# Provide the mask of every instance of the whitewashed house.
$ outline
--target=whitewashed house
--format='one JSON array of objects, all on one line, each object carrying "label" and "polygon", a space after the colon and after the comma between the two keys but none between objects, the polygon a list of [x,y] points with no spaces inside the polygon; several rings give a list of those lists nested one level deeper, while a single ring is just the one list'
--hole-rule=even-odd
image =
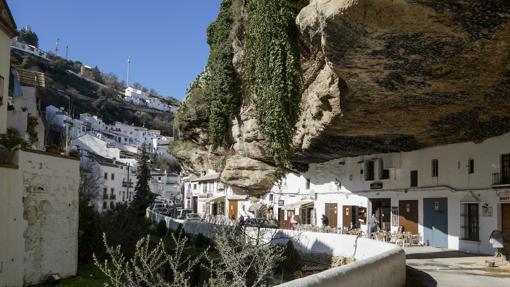
[{"label": "whitewashed house", "polygon": [[222,216],[227,220],[236,220],[243,216],[244,218],[255,217],[254,213],[249,210],[252,204],[247,195],[241,194],[228,185],[225,184],[220,181],[220,174],[210,170],[209,172],[200,177],[194,176],[183,177],[184,193],[184,208],[189,209],[203,217],[212,216]]},{"label": "whitewashed house", "polygon": [[118,204],[128,204],[134,199],[136,180],[136,170],[134,166],[110,159],[105,158],[88,152],[82,152],[81,159],[81,166],[83,170],[90,173],[90,181],[86,183],[92,194],[92,204],[99,213],[113,208]]},{"label": "whitewashed house", "polygon": [[164,111],[170,111],[170,106],[158,98],[150,95],[150,94],[137,89],[131,87],[127,87],[125,91],[125,95],[124,99],[129,102],[133,103],[133,104],[142,106],[146,106],[150,108],[159,110]]},{"label": "whitewashed house", "polygon": [[[468,142],[434,147],[408,152],[381,154],[342,158],[319,164],[311,164],[307,172],[299,175],[289,174],[281,190],[275,187],[265,200],[273,203],[273,216],[281,221],[288,219],[289,205],[293,213],[298,214],[303,220],[306,216],[300,212],[310,212],[310,224],[321,225],[321,217],[327,215],[330,227],[343,228],[360,228],[368,233],[372,213],[377,219],[379,229],[396,232],[401,225],[407,231],[418,235],[422,244],[464,251],[492,254],[493,250],[489,242],[489,236],[493,230],[500,229],[510,235],[510,133],[499,136],[487,139],[479,143]],[[506,244],[506,250],[510,251],[510,246]],[[294,202],[301,206],[293,206]],[[313,198],[313,204],[308,200]]]}]

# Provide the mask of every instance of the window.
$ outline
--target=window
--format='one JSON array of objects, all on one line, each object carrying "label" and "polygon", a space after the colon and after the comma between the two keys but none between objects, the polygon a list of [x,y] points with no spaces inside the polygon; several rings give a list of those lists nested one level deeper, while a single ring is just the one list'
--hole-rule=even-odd
[{"label": "window", "polygon": [[463,222],[462,228],[463,232],[463,239],[473,241],[479,241],[479,208],[478,203],[469,203],[465,204],[462,204],[462,213],[461,215]]},{"label": "window", "polygon": [[365,176],[365,180],[370,181],[370,180],[374,180],[375,166],[375,165],[374,161],[370,161],[372,160],[366,162],[366,167],[365,165],[366,171]]},{"label": "window", "polygon": [[113,197],[114,193],[114,188],[111,188],[110,191],[110,193]]},{"label": "window", "polygon": [[432,171],[432,177],[438,177],[438,161],[437,159],[433,159],[431,163]]},{"label": "window", "polygon": [[383,169],[381,175],[380,179],[389,179],[390,177],[390,173],[389,169]]},{"label": "window", "polygon": [[104,174],[104,178],[105,180],[108,179],[108,173],[105,172]]},{"label": "window", "polygon": [[110,209],[113,209],[114,207],[114,202],[110,202]]},{"label": "window", "polygon": [[310,189],[311,180],[312,179],[308,178],[306,180],[306,189]]},{"label": "window", "polygon": [[197,184],[193,184],[193,190],[196,190],[197,188]]},{"label": "window", "polygon": [[107,202],[103,202],[103,210],[106,210],[107,208]]},{"label": "window", "polygon": [[473,174],[474,172],[474,159],[469,159],[468,162],[468,172],[469,174]]},{"label": "window", "polygon": [[418,171],[416,170],[414,170],[410,172],[410,186],[413,187],[417,187],[418,185]]},{"label": "window", "polygon": [[105,188],[104,187],[103,192],[104,197],[107,197],[107,188]]},{"label": "window", "polygon": [[269,197],[269,201],[271,201],[272,203],[273,199],[273,194],[270,194]]},{"label": "window", "polygon": [[112,173],[111,176],[111,180],[114,180],[114,173]]},{"label": "window", "polygon": [[3,97],[4,83],[4,79],[1,75],[0,78],[0,107],[3,103]]}]

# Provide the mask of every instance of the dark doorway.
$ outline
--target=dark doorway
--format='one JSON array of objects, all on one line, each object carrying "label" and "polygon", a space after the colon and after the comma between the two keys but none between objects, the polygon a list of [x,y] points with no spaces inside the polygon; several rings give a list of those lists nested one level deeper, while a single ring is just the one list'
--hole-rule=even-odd
[{"label": "dark doorway", "polygon": [[448,202],[447,198],[424,198],[424,220],[423,218],[424,226],[424,240],[425,244],[429,244],[430,246],[442,248],[448,248],[448,208],[447,204]]},{"label": "dark doorway", "polygon": [[[502,231],[508,236],[506,237],[510,237],[510,204],[501,204],[501,213],[502,219],[501,217],[502,223]],[[510,241],[507,241],[504,245],[504,252],[506,253],[510,253]]]},{"label": "dark doorway", "polygon": [[390,231],[391,227],[391,199],[387,198],[382,198],[384,199],[370,199],[370,201],[372,205],[372,214],[375,214],[376,217],[379,222],[379,228],[382,230],[386,231]]},{"label": "dark doorway", "polygon": [[501,156],[501,183],[504,184],[510,184],[510,154],[505,154]]},{"label": "dark doorway", "polygon": [[418,200],[403,200],[399,202],[399,225],[403,226],[405,232],[409,232],[412,234],[418,234]]},{"label": "dark doorway", "polygon": [[198,198],[197,196],[193,196],[192,199],[192,207],[193,213],[197,213],[198,207]]}]

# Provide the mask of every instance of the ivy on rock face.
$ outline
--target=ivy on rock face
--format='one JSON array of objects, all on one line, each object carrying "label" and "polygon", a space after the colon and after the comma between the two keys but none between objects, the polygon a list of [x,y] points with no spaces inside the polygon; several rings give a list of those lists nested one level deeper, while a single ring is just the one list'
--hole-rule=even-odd
[{"label": "ivy on rock face", "polygon": [[297,0],[250,0],[247,4],[247,17],[245,51],[246,55],[246,78],[249,83],[250,90],[256,97],[257,119],[262,133],[266,138],[269,150],[279,170],[277,177],[281,177],[283,168],[287,165],[292,154],[291,140],[294,132],[294,127],[298,117],[301,93],[301,76],[297,36],[298,31],[295,22],[299,10]]},{"label": "ivy on rock face", "polygon": [[215,146],[219,146],[224,143],[231,121],[235,114],[240,102],[240,95],[239,80],[232,61],[234,55],[231,34],[233,22],[232,9],[232,4],[234,0],[224,0],[221,5],[218,17],[209,27],[208,32],[208,40],[211,50],[208,63],[206,75],[206,80],[205,99],[207,107],[209,122],[208,130],[211,142]]}]

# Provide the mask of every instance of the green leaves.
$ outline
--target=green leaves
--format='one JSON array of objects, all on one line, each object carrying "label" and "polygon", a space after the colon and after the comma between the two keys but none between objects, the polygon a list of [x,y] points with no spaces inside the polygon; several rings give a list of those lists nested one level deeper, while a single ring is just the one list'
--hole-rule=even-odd
[{"label": "green leaves", "polygon": [[[246,78],[249,83],[250,90],[256,97],[257,117],[260,128],[267,141],[269,150],[277,167],[281,170],[287,165],[292,154],[291,141],[294,130],[294,126],[298,117],[301,85],[299,55],[297,40],[297,29],[295,22],[298,10],[295,1],[289,0],[250,0],[247,5],[246,41],[245,46],[247,73]],[[277,176],[282,176],[283,172],[279,172]]]},{"label": "green leaves", "polygon": [[232,9],[232,4],[233,0],[224,0],[221,5],[219,16],[210,26],[208,30],[208,42],[211,48],[207,69],[205,96],[209,120],[208,128],[211,141],[215,147],[222,145],[224,142],[230,126],[230,122],[235,114],[240,102],[240,97],[239,80],[232,61],[234,54],[232,46],[232,41],[231,34],[233,22]]}]

